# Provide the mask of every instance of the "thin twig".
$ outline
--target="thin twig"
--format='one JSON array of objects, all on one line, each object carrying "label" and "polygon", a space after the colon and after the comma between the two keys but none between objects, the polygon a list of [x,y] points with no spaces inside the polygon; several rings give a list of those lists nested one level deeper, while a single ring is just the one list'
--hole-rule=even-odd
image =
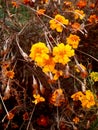
[{"label": "thin twig", "polygon": [[80,79],[76,77],[72,74],[70,72],[70,76],[77,80],[81,85],[83,93],[86,89],[85,83],[83,83]]},{"label": "thin twig", "polygon": [[[9,115],[9,113],[6,107],[2,97],[0,93],[0,98],[2,102],[4,108],[7,114],[8,117]],[[4,122],[4,118],[3,117],[2,122]]]},{"label": "thin twig", "polygon": [[90,57],[96,61],[98,62],[98,59],[94,57],[89,54],[79,50],[75,50],[86,55]]},{"label": "thin twig", "polygon": [[29,128],[32,118],[35,108],[35,105],[34,107],[31,114],[28,124],[26,130],[29,130]]},{"label": "thin twig", "polygon": [[57,106],[57,126],[58,130],[60,130],[59,121],[59,110]]}]

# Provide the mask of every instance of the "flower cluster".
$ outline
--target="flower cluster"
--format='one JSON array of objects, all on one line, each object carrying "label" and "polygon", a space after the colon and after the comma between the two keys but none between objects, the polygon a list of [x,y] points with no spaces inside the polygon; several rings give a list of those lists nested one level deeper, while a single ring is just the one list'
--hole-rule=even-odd
[{"label": "flower cluster", "polygon": [[55,65],[58,63],[60,63],[64,65],[68,63],[69,62],[71,57],[75,55],[75,53],[71,46],[69,44],[65,45],[63,44],[65,43],[61,43],[54,47],[53,49],[53,53],[51,52],[52,53],[50,56],[50,52],[48,48],[44,43],[40,42],[38,43],[37,43],[33,45],[32,46],[30,52],[31,50],[30,57],[33,58],[31,59],[35,61],[37,65],[41,67],[43,70],[43,72],[52,72],[54,75],[56,80],[61,74],[62,76],[62,71],[59,71],[59,72],[55,69]]},{"label": "flower cluster", "polygon": [[98,72],[91,72],[90,75],[91,79],[95,82],[97,82],[98,80]]},{"label": "flower cluster", "polygon": [[85,93],[81,92],[82,91],[77,92],[70,97],[73,98],[74,101],[79,101],[77,100],[81,101],[81,104],[83,108],[89,108],[95,105],[94,95],[93,94],[90,90],[86,90],[86,92]]},{"label": "flower cluster", "polygon": [[63,30],[63,25],[68,25],[69,21],[68,19],[65,19],[65,17],[60,15],[61,14],[57,14],[54,19],[50,20],[49,24],[50,22],[50,28],[53,30],[57,29],[55,30],[58,32],[62,32]]}]

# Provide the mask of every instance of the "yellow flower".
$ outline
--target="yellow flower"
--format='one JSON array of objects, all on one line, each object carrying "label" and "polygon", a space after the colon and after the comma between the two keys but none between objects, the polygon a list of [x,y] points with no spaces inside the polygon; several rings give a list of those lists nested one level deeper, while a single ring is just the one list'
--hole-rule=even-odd
[{"label": "yellow flower", "polygon": [[75,10],[74,14],[75,12],[75,19],[81,18],[80,19],[82,20],[85,16],[84,11],[82,10]]},{"label": "yellow flower", "polygon": [[33,45],[32,46],[30,52],[31,52],[29,56],[33,59],[32,60],[36,61],[37,65],[41,67],[43,66],[43,62],[44,60],[48,60],[49,58],[49,54],[48,56],[49,51],[48,47],[43,43],[41,42],[39,42]]},{"label": "yellow flower", "polygon": [[98,72],[92,72],[90,75],[91,79],[95,82],[97,82],[98,80]]},{"label": "yellow flower", "polygon": [[32,46],[30,51],[31,53],[30,52],[30,57],[33,58],[31,59],[36,61],[37,60],[38,61],[37,57],[38,58],[43,57],[47,57],[47,53],[49,53],[49,49],[48,48],[45,44],[46,43],[39,42],[33,45]]},{"label": "yellow flower", "polygon": [[68,19],[65,19],[65,17],[58,14],[57,14],[54,19],[50,20],[49,25],[50,23],[50,28],[53,30],[57,29],[55,30],[58,32],[62,32],[63,30],[63,25],[68,25],[69,21]]},{"label": "yellow flower", "polygon": [[42,64],[43,68],[43,72],[53,72],[55,67],[55,63],[52,57],[50,55],[48,59],[43,59],[43,63]]},{"label": "yellow flower", "polygon": [[35,103],[35,105],[39,103],[40,102],[44,102],[45,100],[46,99],[42,97],[38,94],[34,94],[33,96],[35,99],[35,100],[31,102]]},{"label": "yellow flower", "polygon": [[78,46],[80,40],[79,36],[71,34],[70,35],[70,36],[66,38],[67,42],[67,44],[71,45],[75,50]]},{"label": "yellow flower", "polygon": [[55,70],[53,71],[54,77],[53,75],[53,80],[57,80],[59,77],[63,75],[63,74],[62,70]]},{"label": "yellow flower", "polygon": [[53,49],[53,54],[55,63],[62,63],[63,65],[67,64],[70,60],[69,58],[73,56],[74,56],[74,51],[70,45],[65,45],[62,43],[59,44],[55,47]]},{"label": "yellow flower", "polygon": [[74,117],[76,118],[73,118],[73,122],[76,124],[78,124],[80,120],[78,117]]},{"label": "yellow flower", "polygon": [[84,95],[83,94],[80,90],[79,92],[77,92],[70,97],[75,101],[81,100],[81,97],[82,99]]},{"label": "yellow flower", "polygon": [[72,99],[76,101],[80,100],[81,102],[82,107],[85,108],[89,109],[91,107],[95,105],[94,95],[93,94],[90,90],[86,90],[85,93],[83,93],[80,91],[72,95],[71,98],[74,98]]},{"label": "yellow flower", "polygon": [[94,95],[93,94],[90,90],[87,90],[85,93],[85,95],[81,101],[82,103],[82,107],[85,108],[90,108],[90,107],[95,105]]},{"label": "yellow flower", "polygon": [[56,89],[52,94],[50,99],[50,103],[54,105],[55,106],[61,106],[63,102],[64,103],[65,102],[64,93],[63,95],[63,91],[60,87],[59,89]]}]

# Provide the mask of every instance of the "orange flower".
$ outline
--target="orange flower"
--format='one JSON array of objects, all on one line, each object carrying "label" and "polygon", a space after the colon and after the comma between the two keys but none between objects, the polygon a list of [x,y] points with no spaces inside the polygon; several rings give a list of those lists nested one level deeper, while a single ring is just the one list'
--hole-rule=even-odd
[{"label": "orange flower", "polygon": [[7,116],[8,119],[11,120],[13,119],[14,115],[13,113],[9,112]]},{"label": "orange flower", "polygon": [[80,26],[82,26],[78,23],[76,22],[71,25],[74,31],[76,31],[80,30]]},{"label": "orange flower", "polygon": [[60,87],[59,89],[56,89],[53,93],[50,99],[50,103],[54,105],[55,106],[61,106],[63,102],[64,103],[65,102],[64,93],[63,95],[63,91]]},{"label": "orange flower", "polygon": [[44,9],[39,9],[38,11],[37,9],[37,14],[40,15],[44,14],[46,10]]},{"label": "orange flower", "polygon": [[23,0],[24,4],[26,4],[30,3],[30,0]]},{"label": "orange flower", "polygon": [[27,113],[26,111],[23,115],[23,120],[25,121],[29,119],[28,111]]},{"label": "orange flower", "polygon": [[14,74],[13,70],[9,71],[6,71],[5,73],[8,78],[13,79],[15,72]]},{"label": "orange flower", "polygon": [[43,4],[48,2],[48,0],[41,0],[42,5]]},{"label": "orange flower", "polygon": [[84,8],[87,4],[88,3],[84,0],[80,0],[77,4],[78,7],[80,8]]},{"label": "orange flower", "polygon": [[78,124],[80,120],[78,117],[74,117],[76,118],[73,118],[73,122],[76,124]]},{"label": "orange flower", "polygon": [[37,119],[37,123],[39,126],[43,126],[46,127],[47,126],[49,122],[49,118],[46,116],[42,115]]},{"label": "orange flower", "polygon": [[67,42],[67,44],[71,45],[72,47],[76,49],[77,47],[78,49],[78,45],[80,40],[79,36],[71,34],[70,35],[70,36],[66,38]]},{"label": "orange flower", "polygon": [[11,2],[13,7],[18,8],[20,6],[16,3],[18,2],[13,1]]},{"label": "orange flower", "polygon": [[95,5],[96,4],[92,3],[90,4],[90,8],[94,9]]},{"label": "orange flower", "polygon": [[41,102],[44,102],[45,100],[46,99],[42,97],[38,94],[34,94],[33,96],[35,99],[35,100],[31,102],[35,103],[35,105]]},{"label": "orange flower", "polygon": [[93,15],[90,15],[90,17],[88,19],[89,22],[92,23],[96,23],[98,20],[98,15],[97,17],[94,13]]}]

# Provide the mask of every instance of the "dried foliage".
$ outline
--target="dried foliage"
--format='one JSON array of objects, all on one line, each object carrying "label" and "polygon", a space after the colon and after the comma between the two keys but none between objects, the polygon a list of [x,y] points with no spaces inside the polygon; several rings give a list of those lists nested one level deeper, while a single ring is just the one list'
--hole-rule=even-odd
[{"label": "dried foliage", "polygon": [[98,44],[98,0],[0,0],[0,101],[0,129],[9,130],[68,130],[98,130],[98,117],[97,119],[98,111]]}]

